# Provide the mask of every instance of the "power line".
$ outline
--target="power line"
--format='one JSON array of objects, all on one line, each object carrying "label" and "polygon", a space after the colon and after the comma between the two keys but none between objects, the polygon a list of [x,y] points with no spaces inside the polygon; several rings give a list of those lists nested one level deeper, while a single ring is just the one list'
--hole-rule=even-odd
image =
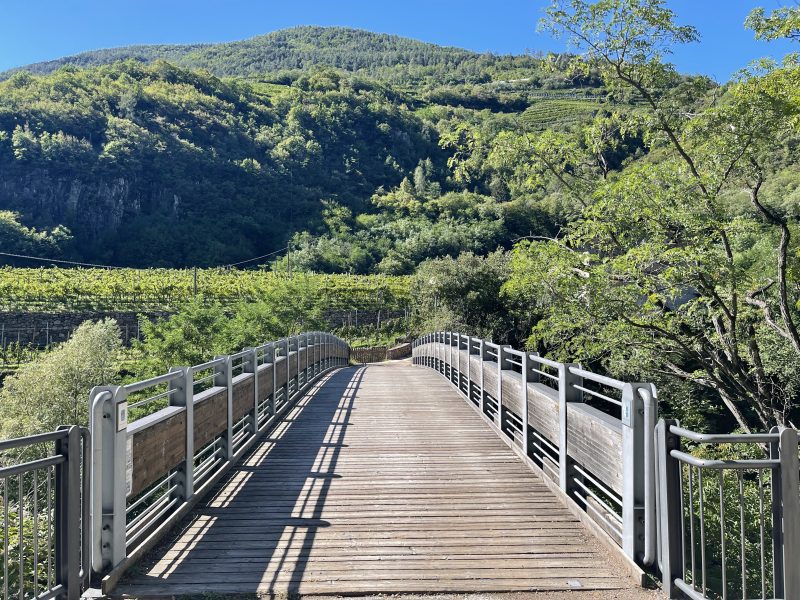
[{"label": "power line", "polygon": [[3,252],[0,252],[0,255],[16,258],[19,258],[43,262],[65,264],[76,266],[82,266],[95,268],[114,269],[123,269],[127,267],[78,262],[58,259],[46,258],[26,255]]},{"label": "power line", "polygon": [[[40,257],[28,255],[4,252],[0,252],[0,256],[37,261],[42,262],[94,268],[111,269],[126,269],[135,267],[124,267],[120,266],[99,264]],[[267,254],[238,262],[220,265],[216,267],[211,266],[206,268],[229,268],[248,263],[278,254],[288,249],[288,246]]]},{"label": "power line", "polygon": [[264,258],[266,258],[282,252],[288,249],[288,246],[270,253],[242,261],[221,266],[226,267],[232,267],[251,262]]}]

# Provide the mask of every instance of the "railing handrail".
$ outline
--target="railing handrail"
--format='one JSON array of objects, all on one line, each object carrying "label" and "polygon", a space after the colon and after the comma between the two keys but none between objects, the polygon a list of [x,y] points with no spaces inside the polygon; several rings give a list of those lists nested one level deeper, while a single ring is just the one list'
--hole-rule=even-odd
[{"label": "railing handrail", "polygon": [[[175,523],[184,510],[209,490],[211,485],[269,428],[273,426],[311,384],[330,370],[348,364],[350,348],[344,340],[325,332],[306,332],[269,342],[228,355],[219,356],[197,365],[173,368],[167,373],[121,386],[96,387],[91,394],[91,424],[96,433],[93,444],[92,527],[92,567],[97,574],[105,574],[104,589],[159,536]],[[128,420],[129,409],[151,403],[156,399],[168,405],[146,416],[147,422],[140,428]],[[158,386],[164,386],[148,398],[128,404],[128,396]],[[203,425],[199,430],[194,427],[196,411]],[[196,391],[198,385],[210,382],[208,389]],[[154,452],[146,444],[160,444]],[[195,379],[199,372],[212,374]],[[141,451],[135,440],[143,440]]]},{"label": "railing handrail", "polygon": [[[590,371],[577,364],[559,362],[531,352],[456,332],[441,331],[425,334],[412,343],[414,362],[434,368],[454,384],[500,432],[522,446],[525,459],[532,459],[531,448],[539,448],[540,464],[533,463],[545,472],[557,470],[559,487],[573,503],[577,496],[588,507],[590,500],[607,507],[611,503],[621,507],[621,514],[613,515],[622,525],[621,529],[596,511],[601,527],[608,526],[620,536],[617,541],[631,559],[647,565],[655,561],[657,545],[655,501],[654,448],[652,437],[657,412],[655,388],[652,384],[626,382]],[[570,448],[577,440],[570,441],[568,415],[573,410],[582,410],[583,418],[601,424],[615,423],[621,434],[619,452],[607,469],[613,470],[623,464],[622,487],[613,492],[619,497],[607,496],[613,486],[606,484],[600,474],[583,469],[586,481],[593,482],[594,489],[573,473],[576,463]],[[545,393],[535,387],[538,382],[555,392],[558,404],[557,421],[549,427],[558,431],[558,440],[549,439],[532,426],[528,410],[529,394]],[[512,370],[521,378],[521,399],[504,399],[504,381]],[[618,417],[579,407],[584,401],[595,401],[619,411]],[[496,390],[486,388],[485,378],[491,376],[497,381]],[[478,377],[473,379],[471,361],[479,361]],[[607,393],[587,386],[588,382],[609,389]],[[520,441],[512,434],[508,430],[519,432]],[[461,356],[465,349],[469,363]],[[554,373],[546,372],[543,367],[554,369]],[[509,419],[518,425],[508,425]]]},{"label": "railing handrail", "polygon": [[[681,427],[677,421],[661,419],[657,425],[660,564],[664,590],[671,599],[684,595],[700,599],[726,597],[733,592],[738,597],[791,599],[800,597],[800,571],[795,567],[800,546],[800,462],[797,431],[790,428],[775,428],[769,433],[715,434],[700,433]],[[682,440],[688,440],[699,447],[733,444],[750,447],[745,456],[755,449],[768,458],[708,458],[696,456],[682,448]],[[748,485],[757,486],[755,524],[746,519],[748,496],[745,492]],[[718,507],[720,513],[709,522],[704,504]],[[755,571],[747,566],[749,554],[761,556]],[[712,568],[719,568],[721,580],[711,581],[707,572]],[[706,548],[716,536],[720,546],[712,552]],[[738,560],[731,565],[730,548],[739,553]],[[711,486],[703,486],[703,473],[713,481]],[[729,487],[726,472],[733,474],[734,488]],[[752,536],[750,542],[755,548],[746,548],[748,533]],[[700,556],[698,561],[697,529],[700,536]],[[749,585],[757,586],[758,592],[748,593]],[[733,516],[724,508],[733,503]],[[740,521],[731,527],[730,519]]]}]

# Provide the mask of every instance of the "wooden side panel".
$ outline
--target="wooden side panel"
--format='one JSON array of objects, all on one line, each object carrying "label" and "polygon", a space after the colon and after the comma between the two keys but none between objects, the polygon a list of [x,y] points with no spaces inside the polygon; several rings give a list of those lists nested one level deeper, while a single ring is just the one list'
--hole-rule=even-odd
[{"label": "wooden side panel", "polygon": [[603,413],[595,408],[581,403],[569,403],[568,408],[568,452],[570,456],[598,477],[618,494],[622,494],[623,486],[622,461],[622,426],[621,421]]},{"label": "wooden side panel", "polygon": [[290,352],[288,358],[289,378],[294,378],[297,374],[298,370],[297,365],[297,352]]},{"label": "wooden side panel", "polygon": [[[590,406],[580,403],[569,403],[568,408],[568,455],[597,476],[615,492],[622,494],[622,425],[620,421]],[[559,442],[559,403],[557,390],[540,383],[529,383],[528,388],[528,423],[542,436],[557,447]],[[517,415],[521,415],[522,375],[512,370],[502,370],[503,406]],[[470,363],[471,379],[478,381],[482,367],[484,378],[484,387],[492,397],[497,396],[497,362],[481,361],[477,355],[472,355]],[[429,344],[429,352],[447,352],[447,346],[443,344]],[[461,350],[462,365],[466,360],[466,350]]]},{"label": "wooden side panel", "polygon": [[196,452],[216,437],[227,428],[227,389],[218,387],[207,391],[199,401],[195,400],[194,411],[194,447]]},{"label": "wooden side panel", "polygon": [[132,449],[133,471],[132,495],[136,495],[163,477],[173,468],[185,459],[185,410],[179,409],[176,414],[153,425],[132,434]]},{"label": "wooden side panel", "polygon": [[272,371],[273,369],[272,363],[258,366],[258,388],[260,399],[262,402],[272,393],[273,381]]},{"label": "wooden side panel", "polygon": [[546,439],[557,447],[559,442],[559,405],[557,391],[539,383],[532,383],[528,385],[529,395],[528,401],[529,413],[529,424]]},{"label": "wooden side panel", "polygon": [[287,362],[285,357],[279,357],[276,362],[275,369],[276,367],[276,376],[275,385],[279,388],[287,384]]},{"label": "wooden side panel", "polygon": [[235,423],[245,415],[253,410],[254,406],[254,376],[250,373],[246,373],[235,378],[233,384],[233,418]]}]

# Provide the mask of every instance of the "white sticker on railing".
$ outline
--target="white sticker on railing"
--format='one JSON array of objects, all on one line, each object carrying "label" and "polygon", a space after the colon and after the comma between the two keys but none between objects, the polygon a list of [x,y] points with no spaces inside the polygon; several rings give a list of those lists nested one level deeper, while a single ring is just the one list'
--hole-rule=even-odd
[{"label": "white sticker on railing", "polygon": [[127,402],[122,402],[117,405],[117,431],[121,431],[127,428],[128,420],[128,406]]},{"label": "white sticker on railing", "polygon": [[133,467],[132,438],[128,436],[126,446],[126,497],[130,495],[132,491]]}]

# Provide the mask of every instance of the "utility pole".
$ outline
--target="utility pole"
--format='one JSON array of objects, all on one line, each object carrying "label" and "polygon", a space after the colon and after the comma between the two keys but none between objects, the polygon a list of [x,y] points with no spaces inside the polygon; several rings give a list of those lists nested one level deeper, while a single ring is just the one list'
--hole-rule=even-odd
[{"label": "utility pole", "polygon": [[193,296],[197,295],[197,266],[193,267]]},{"label": "utility pole", "polygon": [[290,241],[287,245],[287,269],[289,278],[293,277],[292,276],[291,265],[291,243]]}]

